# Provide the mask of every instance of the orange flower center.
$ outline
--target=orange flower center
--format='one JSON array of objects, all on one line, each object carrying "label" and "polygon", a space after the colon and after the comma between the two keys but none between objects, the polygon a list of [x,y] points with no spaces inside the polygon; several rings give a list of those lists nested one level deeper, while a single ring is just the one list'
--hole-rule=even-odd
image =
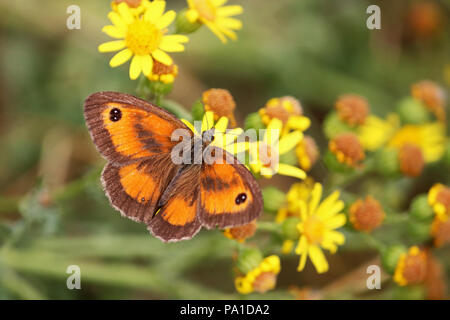
[{"label": "orange flower center", "polygon": [[150,54],[158,48],[162,40],[163,34],[155,25],[147,21],[141,20],[137,20],[128,26],[128,30],[127,34],[125,38],[126,46],[136,55],[144,56]]}]

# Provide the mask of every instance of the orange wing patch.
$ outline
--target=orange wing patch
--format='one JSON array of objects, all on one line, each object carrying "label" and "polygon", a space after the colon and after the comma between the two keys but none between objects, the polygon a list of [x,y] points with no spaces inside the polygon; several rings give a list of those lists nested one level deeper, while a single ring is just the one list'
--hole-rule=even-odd
[{"label": "orange wing patch", "polygon": [[158,205],[161,207],[152,220],[149,225],[150,232],[155,236],[165,241],[176,241],[190,238],[196,234],[200,229],[201,225],[198,218],[199,198],[199,183],[200,167],[192,165],[185,167],[180,170],[164,192]]},{"label": "orange wing patch", "polygon": [[146,203],[150,201],[158,201],[160,194],[159,187],[154,179],[151,175],[144,172],[138,169],[139,164],[137,163],[122,167],[119,170],[120,182],[125,192],[131,197],[137,201],[141,203]]},{"label": "orange wing patch", "polygon": [[210,165],[204,164],[202,166],[200,185],[200,200],[201,206],[199,218],[203,226],[210,228],[218,227],[223,228],[243,225],[248,223],[257,218],[261,213],[263,202],[261,192],[259,186],[251,173],[230,154],[226,153],[226,159],[225,163],[218,163]]},{"label": "orange wing patch", "polygon": [[161,215],[162,219],[175,226],[184,226],[189,223],[191,223],[195,220],[197,208],[197,201],[187,200],[179,196],[173,198],[169,200],[164,208],[157,213]]},{"label": "orange wing patch", "polygon": [[253,196],[251,191],[244,181],[233,166],[228,164],[216,164],[212,166],[207,166],[202,175],[201,202],[203,209],[207,211],[209,215],[214,215],[226,213],[229,214],[236,214],[248,208],[249,204],[253,202]]},{"label": "orange wing patch", "polygon": [[[170,138],[173,131],[177,128],[174,124],[169,122],[154,114],[150,114],[146,111],[130,107],[125,108],[118,104],[111,103],[102,111],[102,117],[105,127],[109,134],[112,142],[118,152],[125,156],[135,159],[149,157],[156,154],[169,152],[174,144]],[[111,115],[115,112],[120,115],[120,119],[116,121]]]}]

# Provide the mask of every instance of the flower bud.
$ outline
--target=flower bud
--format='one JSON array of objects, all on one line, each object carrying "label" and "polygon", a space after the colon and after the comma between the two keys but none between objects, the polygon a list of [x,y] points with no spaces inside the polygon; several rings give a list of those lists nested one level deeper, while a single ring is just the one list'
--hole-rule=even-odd
[{"label": "flower bud", "polygon": [[426,252],[423,251],[416,246],[412,246],[414,247],[410,247],[407,253],[402,253],[399,258],[395,270],[393,278],[396,283],[401,286],[409,285],[413,285],[422,283],[425,279],[427,271],[427,261]]},{"label": "flower bud", "polygon": [[439,33],[442,28],[443,17],[441,11],[442,10],[437,3],[432,2],[428,1],[421,1],[417,2],[412,2],[406,13],[407,30],[414,39],[421,40],[427,39],[432,37]]},{"label": "flower bud", "polygon": [[361,231],[370,232],[381,225],[385,217],[385,214],[379,202],[371,196],[367,196],[365,200],[359,199],[351,205],[349,210],[350,216],[350,221],[355,229]]},{"label": "flower bud", "polygon": [[293,97],[289,96],[283,97],[270,99],[263,108],[259,109],[259,113],[263,122],[266,126],[274,117],[280,120],[285,124],[286,124],[291,116],[300,116],[303,114],[303,110],[299,101]]},{"label": "flower bud", "polygon": [[433,208],[434,213],[435,211],[436,216],[442,220],[445,220],[450,214],[450,188],[442,184],[437,183],[429,190],[428,195],[428,202]]},{"label": "flower bud", "polygon": [[298,224],[300,223],[300,219],[296,217],[290,217],[283,221],[283,223],[281,229],[283,238],[289,240],[295,240],[299,239]]},{"label": "flower bud", "polygon": [[270,212],[277,212],[285,203],[286,196],[284,192],[275,187],[271,186],[270,186],[263,188],[262,193],[264,201],[264,210]]},{"label": "flower bud", "polygon": [[431,120],[430,114],[427,110],[425,105],[420,101],[411,97],[409,97],[402,100],[397,107],[397,113],[400,117],[401,122],[405,124],[420,124],[428,122]]},{"label": "flower bud", "polygon": [[444,90],[437,84],[431,81],[425,80],[414,84],[411,89],[411,93],[414,98],[422,102],[436,117],[440,121],[445,122],[446,118],[445,106],[446,102],[446,96]]},{"label": "flower bud", "polygon": [[257,112],[253,112],[255,113],[251,113],[246,117],[244,125],[245,130],[252,129],[256,130],[258,133],[260,129],[265,129],[266,127],[262,121],[260,114]]},{"label": "flower bud", "polygon": [[434,240],[434,246],[439,247],[445,244],[449,244],[450,242],[450,219],[449,217],[442,219],[440,217],[436,216],[432,223],[431,228],[431,235],[433,236]]},{"label": "flower bud", "polygon": [[320,155],[318,147],[315,141],[311,136],[305,135],[303,139],[300,141],[295,150],[296,155],[300,166],[303,170],[308,171],[311,169],[319,158]]},{"label": "flower bud", "polygon": [[352,132],[354,129],[349,125],[341,120],[336,112],[330,112],[325,119],[323,124],[323,128],[325,136],[329,139],[331,139],[337,135],[342,134],[340,133]]},{"label": "flower bud", "polygon": [[417,195],[413,200],[410,206],[410,212],[411,216],[418,220],[426,221],[431,219],[433,217],[434,213],[432,208],[429,204],[427,195]]},{"label": "flower bud", "polygon": [[430,239],[431,235],[431,222],[425,221],[410,220],[409,222],[408,220],[407,228],[408,234],[415,243],[421,243],[426,241]]},{"label": "flower bud", "polygon": [[423,154],[420,148],[413,144],[405,143],[400,149],[398,155],[400,167],[400,171],[406,176],[415,177],[419,176],[422,172],[425,165],[425,162]]},{"label": "flower bud", "polygon": [[263,256],[260,250],[259,249],[251,248],[243,248],[239,254],[237,259],[236,266],[238,270],[244,274],[246,274],[252,270],[258,267],[258,266],[261,262],[263,260]]},{"label": "flower bud", "polygon": [[389,148],[383,148],[378,151],[375,155],[375,168],[379,173],[389,177],[392,177],[399,173],[399,169],[398,153],[395,149]]},{"label": "flower bud", "polygon": [[193,120],[194,121],[201,121],[203,118],[205,112],[203,102],[202,104],[201,100],[198,100],[192,105],[191,112]]},{"label": "flower bud", "polygon": [[339,116],[340,120],[353,127],[364,124],[367,117],[370,111],[368,101],[363,97],[358,95],[352,94],[348,94],[340,97],[336,102],[335,107]]},{"label": "flower bud", "polygon": [[365,154],[362,146],[356,134],[352,133],[343,133],[334,137],[329,143],[329,149],[336,157],[339,162],[348,166],[355,167],[359,166],[360,162],[365,158]]},{"label": "flower bud", "polygon": [[187,34],[192,33],[196,31],[200,28],[202,24],[198,22],[198,20],[193,18],[191,12],[190,13],[188,9],[184,9],[178,13],[175,20],[176,33]]},{"label": "flower bud", "polygon": [[158,81],[163,83],[164,84],[172,84],[177,76],[178,74],[178,67],[177,65],[173,63],[170,65],[166,65],[156,60],[154,60],[152,69],[152,73],[147,77],[151,81]]},{"label": "flower bud", "polygon": [[394,245],[389,247],[382,252],[382,263],[384,268],[387,273],[392,274],[393,274],[397,265],[398,259],[399,261],[400,256],[406,252],[406,248],[402,245]]},{"label": "flower bud", "polygon": [[235,118],[233,113],[236,106],[236,104],[231,94],[228,90],[222,89],[217,89],[213,88],[203,92],[202,99],[204,106],[205,111],[212,111],[214,114],[215,120],[217,120],[221,117],[227,117],[230,121],[230,125],[235,128],[236,124]]},{"label": "flower bud", "polygon": [[241,226],[230,228],[226,228],[224,231],[224,235],[228,238],[233,240],[237,240],[239,242],[243,242],[248,238],[252,237],[255,234],[257,227],[256,221],[255,220],[247,224]]}]

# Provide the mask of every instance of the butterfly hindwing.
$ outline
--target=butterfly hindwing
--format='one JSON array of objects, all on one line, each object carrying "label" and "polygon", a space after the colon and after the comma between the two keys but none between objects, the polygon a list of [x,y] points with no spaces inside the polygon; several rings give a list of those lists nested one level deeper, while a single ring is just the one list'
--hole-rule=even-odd
[{"label": "butterfly hindwing", "polygon": [[102,183],[105,191],[112,205],[117,209],[125,216],[133,220],[146,223],[150,222],[156,209],[163,192],[178,170],[178,166],[171,164],[169,155],[161,154],[163,155],[154,156],[141,162],[137,162],[121,166],[109,163],[105,167],[102,174]]},{"label": "butterfly hindwing", "polygon": [[108,161],[121,164],[139,161],[163,153],[169,153],[177,142],[171,141],[172,132],[179,128],[189,130],[183,123],[170,113],[148,102],[127,94],[112,92],[98,92],[88,97],[85,102],[84,115],[89,131],[98,150]]},{"label": "butterfly hindwing", "polygon": [[189,165],[181,168],[178,173],[169,185],[162,195],[158,205],[160,208],[151,221],[148,228],[151,233],[162,240],[172,242],[191,238],[201,229],[201,224],[198,218],[198,214],[200,190],[199,185],[200,165]]},{"label": "butterfly hindwing", "polygon": [[200,176],[200,199],[199,218],[203,226],[209,228],[213,228],[217,227],[222,228],[238,226],[246,224],[257,218],[260,214],[262,209],[263,203],[261,192],[259,186],[253,176],[244,165],[240,164],[233,156],[224,151],[224,159],[223,163],[203,164]]}]

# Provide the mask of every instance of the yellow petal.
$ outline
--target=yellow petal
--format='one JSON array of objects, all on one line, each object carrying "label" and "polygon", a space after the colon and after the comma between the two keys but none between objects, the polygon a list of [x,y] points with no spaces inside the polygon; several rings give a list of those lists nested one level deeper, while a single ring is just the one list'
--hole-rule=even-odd
[{"label": "yellow petal", "polygon": [[113,24],[115,26],[121,30],[126,31],[127,29],[127,25],[125,22],[117,12],[112,11],[108,13],[108,17]]},{"label": "yellow petal", "polygon": [[308,218],[308,211],[306,203],[304,200],[299,200],[300,216],[303,222],[305,222]]},{"label": "yellow petal", "polygon": [[325,223],[326,228],[331,229],[336,229],[341,227],[345,225],[347,219],[345,214],[338,214],[329,219],[323,222]]},{"label": "yellow petal", "polygon": [[328,271],[329,267],[328,263],[321,249],[317,246],[313,245],[314,246],[309,246],[308,250],[308,254],[310,257],[313,264],[316,269],[316,271],[320,274]]},{"label": "yellow petal", "polygon": [[311,199],[309,205],[309,210],[310,214],[314,214],[319,203],[322,195],[322,185],[319,183],[315,183],[313,189],[311,193]]},{"label": "yellow petal", "polygon": [[115,26],[111,25],[107,25],[102,28],[102,32],[106,33],[110,37],[119,39],[121,38],[125,38],[126,34],[126,32],[125,31],[120,29]]},{"label": "yellow petal", "polygon": [[220,25],[218,25],[220,31],[228,37],[233,40],[237,40],[237,36],[235,32],[228,28]]},{"label": "yellow petal", "polygon": [[167,65],[171,65],[173,62],[172,58],[163,51],[159,49],[156,49],[156,50],[152,52],[152,56],[157,60],[163,64]]},{"label": "yellow petal", "polygon": [[207,111],[204,115],[202,121],[201,131],[203,132],[208,130],[212,128],[214,124],[214,116],[213,112],[209,111]]},{"label": "yellow petal", "polygon": [[131,50],[127,49],[124,49],[113,56],[113,57],[110,61],[110,66],[112,67],[116,67],[123,64],[131,58],[133,54]]},{"label": "yellow petal", "polygon": [[242,27],[242,23],[240,20],[232,18],[221,18],[217,19],[217,24],[221,26],[221,27],[228,28],[236,30],[240,30]]},{"label": "yellow petal", "polygon": [[266,132],[264,136],[264,141],[266,144],[273,145],[279,140],[279,136],[282,128],[282,121],[276,118],[273,118],[269,123],[266,129]]},{"label": "yellow petal", "polygon": [[299,255],[307,252],[307,247],[308,245],[306,236],[302,235],[300,238],[299,242],[296,248],[295,249],[295,253]]},{"label": "yellow petal", "polygon": [[294,177],[301,179],[305,179],[306,177],[306,172],[301,169],[297,167],[290,165],[281,163],[279,164],[278,165],[278,174]]},{"label": "yellow petal", "polygon": [[142,70],[142,56],[135,55],[132,60],[130,65],[129,74],[130,79],[133,80],[137,79],[140,74]]},{"label": "yellow petal", "polygon": [[181,120],[191,131],[195,133],[195,129],[193,125],[188,121],[185,119],[181,119]]},{"label": "yellow petal", "polygon": [[217,10],[218,15],[224,17],[237,15],[242,13],[243,11],[243,7],[239,5],[230,5],[232,6],[227,6],[219,8]]},{"label": "yellow petal", "polygon": [[214,6],[219,7],[223,5],[229,1],[227,0],[211,0]]},{"label": "yellow petal", "polygon": [[216,131],[219,132],[224,133],[228,125],[228,118],[224,117],[221,117],[214,126]]},{"label": "yellow petal", "polygon": [[101,52],[111,52],[120,50],[124,48],[125,46],[125,41],[123,40],[115,40],[117,41],[112,41],[104,43],[100,45],[99,44],[98,51]]},{"label": "yellow petal", "polygon": [[165,9],[166,2],[164,1],[152,1],[148,6],[146,11],[144,15],[144,20],[155,23],[161,18]]},{"label": "yellow petal", "polygon": [[243,152],[247,150],[248,148],[248,143],[246,142],[239,142],[237,143],[226,145],[225,150],[230,153],[233,154],[238,154]]},{"label": "yellow petal", "polygon": [[175,11],[171,10],[167,12],[163,15],[163,16],[159,18],[155,25],[159,29],[163,29],[169,26],[174,20],[176,16],[176,15]]},{"label": "yellow petal", "polygon": [[342,233],[335,231],[330,231],[325,233],[324,239],[327,241],[333,242],[339,245],[341,245],[345,243],[345,237]]},{"label": "yellow petal", "polygon": [[279,148],[278,150],[279,154],[284,154],[296,147],[297,144],[302,140],[303,136],[303,134],[299,131],[294,131],[292,132],[287,134],[280,139],[279,144]]},{"label": "yellow petal", "polygon": [[311,122],[309,118],[302,116],[290,116],[287,122],[286,126],[291,129],[297,130],[304,131],[310,127]]},{"label": "yellow petal", "polygon": [[142,56],[142,70],[145,76],[149,76],[152,72],[153,66],[153,59],[148,55],[144,55],[146,56]]},{"label": "yellow petal", "polygon": [[126,24],[130,24],[133,23],[134,19],[134,17],[130,9],[126,3],[122,2],[117,6],[117,8],[122,19]]},{"label": "yellow petal", "polygon": [[180,44],[181,43],[165,41],[164,40],[160,43],[159,47],[161,50],[169,52],[183,52],[185,49],[184,45]]},{"label": "yellow petal", "polygon": [[222,42],[222,43],[226,43],[227,41],[227,40],[223,33],[215,24],[205,20],[204,23]]}]

